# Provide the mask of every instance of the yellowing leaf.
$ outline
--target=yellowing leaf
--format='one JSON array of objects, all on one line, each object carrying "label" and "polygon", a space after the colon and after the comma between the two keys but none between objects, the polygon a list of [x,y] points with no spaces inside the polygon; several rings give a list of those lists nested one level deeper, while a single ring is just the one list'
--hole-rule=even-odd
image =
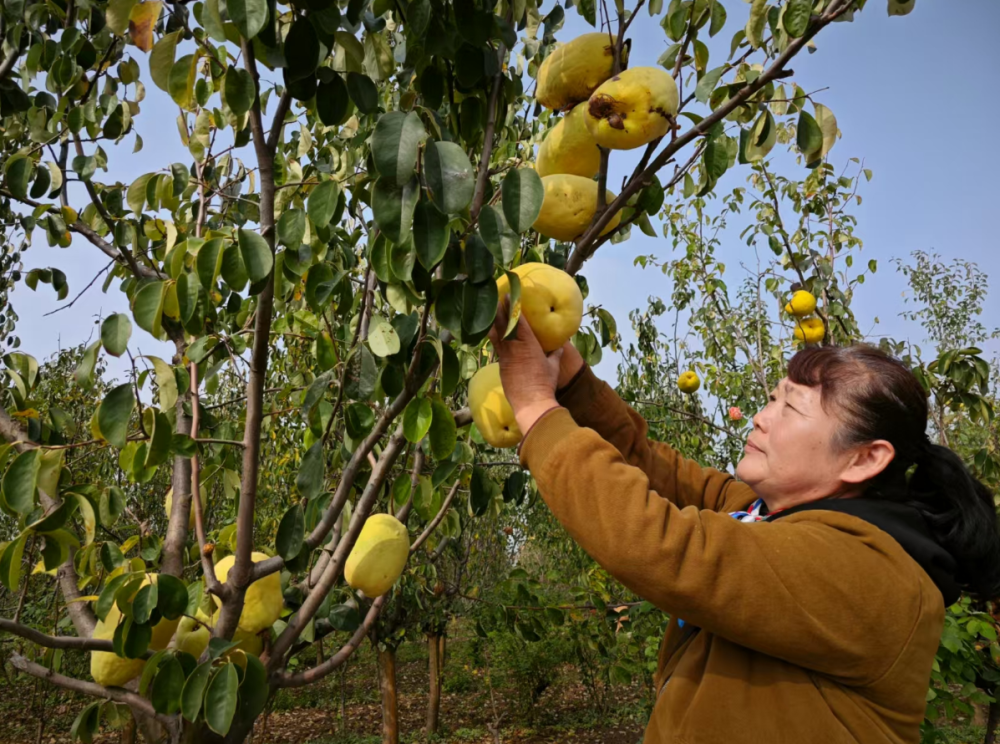
[{"label": "yellowing leaf", "polygon": [[132,40],[138,48],[147,53],[153,48],[153,30],[162,8],[162,0],[152,0],[134,5],[131,10],[129,16],[128,28]]},{"label": "yellowing leaf", "polygon": [[816,103],[814,105],[816,122],[819,126],[822,133],[822,145],[820,157],[825,157],[832,148],[836,141],[838,132],[838,128],[837,121],[832,111],[822,104]]}]

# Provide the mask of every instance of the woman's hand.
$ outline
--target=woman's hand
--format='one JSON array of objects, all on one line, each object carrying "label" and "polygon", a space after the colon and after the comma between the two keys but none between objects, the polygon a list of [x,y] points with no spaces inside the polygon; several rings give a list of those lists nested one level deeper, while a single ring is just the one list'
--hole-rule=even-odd
[{"label": "woman's hand", "polygon": [[543,413],[558,405],[555,396],[556,387],[562,376],[560,362],[564,354],[562,347],[546,356],[523,314],[519,319],[516,332],[517,338],[502,340],[507,327],[509,315],[509,296],[499,306],[489,337],[499,356],[501,379],[505,395],[510,403],[520,430],[525,434]]},{"label": "woman's hand", "polygon": [[578,350],[571,341],[567,341],[561,349],[562,353],[560,361],[559,374],[557,384],[557,391],[561,390],[569,384],[584,365],[584,360]]}]

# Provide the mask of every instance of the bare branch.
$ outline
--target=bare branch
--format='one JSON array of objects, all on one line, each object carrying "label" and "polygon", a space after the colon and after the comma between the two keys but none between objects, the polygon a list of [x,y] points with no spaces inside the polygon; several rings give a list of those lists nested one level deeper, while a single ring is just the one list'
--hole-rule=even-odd
[{"label": "bare branch", "polygon": [[29,660],[19,654],[14,653],[10,658],[10,664],[20,671],[34,677],[45,680],[57,686],[99,698],[113,700],[127,705],[158,721],[170,730],[179,731],[180,720],[177,716],[170,717],[157,713],[149,700],[135,693],[117,687],[109,688],[96,683],[64,676]]},{"label": "bare branch", "polygon": [[411,546],[409,555],[413,555],[434,531],[444,518],[459,488],[460,480],[456,480],[445,499],[439,511],[418,538],[414,542]]},{"label": "bare branch", "polygon": [[[191,495],[195,518],[195,529],[206,586],[210,592],[221,598],[225,595],[225,587],[216,577],[212,552],[206,548],[207,541],[205,535],[203,506],[200,496],[200,466],[197,450],[191,459]],[[192,361],[189,367],[192,414],[191,435],[195,439],[198,435],[199,423],[199,386],[197,365]]]},{"label": "bare branch", "polygon": [[322,679],[338,668],[347,661],[364,640],[378,616],[387,599],[387,594],[379,597],[374,601],[362,623],[344,646],[333,655],[313,668],[295,674],[279,673],[272,677],[273,683],[278,687],[298,687],[307,685]]},{"label": "bare branch", "polygon": [[[115,652],[114,645],[111,639],[103,639],[85,638],[74,636],[52,636],[20,623],[0,617],[0,630],[25,639],[46,648],[71,650]],[[151,657],[154,652],[148,648],[144,658]]]}]

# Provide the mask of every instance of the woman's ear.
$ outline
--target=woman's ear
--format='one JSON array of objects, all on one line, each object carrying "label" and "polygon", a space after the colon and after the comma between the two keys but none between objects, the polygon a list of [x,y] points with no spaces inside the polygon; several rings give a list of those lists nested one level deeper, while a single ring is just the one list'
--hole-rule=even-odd
[{"label": "woman's ear", "polygon": [[865,482],[873,478],[883,471],[888,466],[895,456],[895,450],[892,444],[885,440],[877,440],[852,448],[847,465],[840,478],[847,483],[857,484]]}]

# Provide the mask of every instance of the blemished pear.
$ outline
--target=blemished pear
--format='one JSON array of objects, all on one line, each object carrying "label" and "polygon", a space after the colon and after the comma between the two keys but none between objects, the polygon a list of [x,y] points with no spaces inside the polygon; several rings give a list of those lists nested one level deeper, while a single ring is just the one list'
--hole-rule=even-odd
[{"label": "blemished pear", "polygon": [[518,426],[511,406],[504,393],[500,377],[500,367],[498,363],[484,365],[470,380],[468,391],[469,406],[473,419],[483,439],[493,447],[502,448],[514,447],[522,440],[522,434]]},{"label": "blemished pear", "polygon": [[[583,305],[582,293],[573,277],[560,269],[547,264],[531,262],[518,266],[511,271],[520,278],[520,294],[521,310],[544,351],[550,352],[559,348],[577,332],[582,321]],[[497,280],[498,293],[501,303],[510,290],[509,282],[505,274]]]}]

